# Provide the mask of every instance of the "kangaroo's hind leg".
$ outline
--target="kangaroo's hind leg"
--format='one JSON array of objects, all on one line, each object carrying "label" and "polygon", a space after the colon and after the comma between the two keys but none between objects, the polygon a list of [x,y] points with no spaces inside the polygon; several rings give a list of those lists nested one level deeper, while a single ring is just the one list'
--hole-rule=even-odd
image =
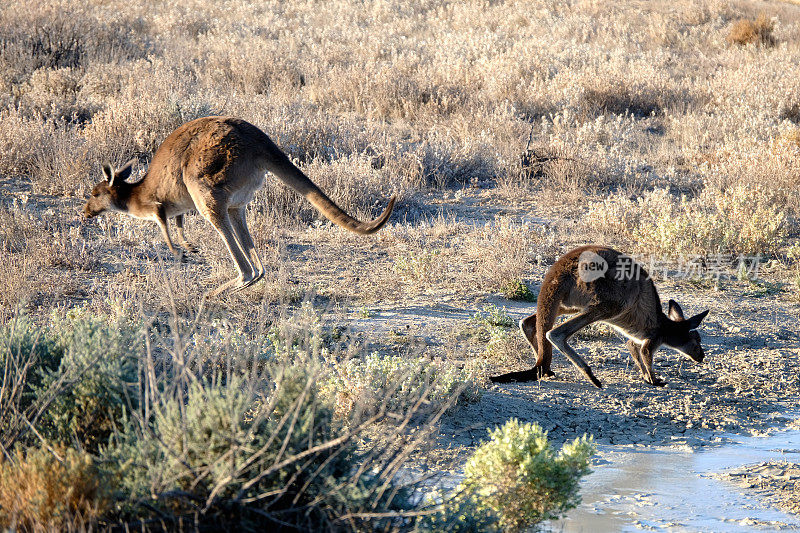
[{"label": "kangaroo's hind leg", "polygon": [[545,363],[542,355],[538,353],[536,339],[536,312],[519,322],[519,326],[524,337],[531,346],[534,352],[538,356],[536,362],[533,368],[523,371],[512,372],[496,376],[490,376],[491,382],[500,383],[536,381],[544,375],[551,376],[555,374],[550,370],[548,361],[546,371],[542,368]]},{"label": "kangaroo's hind leg", "polygon": [[251,285],[255,280],[255,270],[244,251],[242,250],[237,241],[233,227],[226,210],[223,214],[214,214],[210,217],[210,221],[222,238],[226,245],[239,273],[238,277],[228,281],[213,291],[210,296],[215,296],[221,293],[229,290],[234,292],[245,288]]},{"label": "kangaroo's hind leg", "polygon": [[567,340],[576,332],[594,322],[608,318],[608,312],[594,307],[590,307],[557,327],[547,332],[546,336],[549,341],[555,346],[598,388],[602,388],[602,384],[594,375],[591,369],[585,361],[572,347],[567,344]]},{"label": "kangaroo's hind leg", "polygon": [[223,292],[240,290],[252,284],[255,278],[255,269],[237,239],[229,214],[226,197],[221,197],[212,190],[194,184],[188,189],[195,205],[202,216],[211,223],[220,235],[228,250],[239,273],[238,277],[230,280],[210,292],[211,298]]},{"label": "kangaroo's hind leg", "polygon": [[244,252],[246,253],[251,264],[254,268],[254,276],[253,283],[259,280],[264,276],[265,270],[256,250],[246,222],[246,206],[229,209],[230,219],[239,244]]},{"label": "kangaroo's hind leg", "polygon": [[539,370],[537,377],[547,376],[552,378],[556,374],[551,370],[552,357],[546,357],[547,354],[540,354],[537,349],[536,328],[536,312],[528,317],[520,321],[519,325],[524,337],[531,346],[537,357],[533,370]]},{"label": "kangaroo's hind leg", "polygon": [[[508,373],[496,376],[491,376],[490,381],[498,383],[535,381],[543,377],[554,377],[555,375],[551,368],[552,360],[552,350],[547,350],[539,354],[536,332],[537,315],[535,313],[520,321],[519,325],[525,339],[531,346],[537,357],[534,367],[528,370]],[[574,309],[561,306],[558,311],[557,316],[563,314],[571,314],[577,311]]]}]

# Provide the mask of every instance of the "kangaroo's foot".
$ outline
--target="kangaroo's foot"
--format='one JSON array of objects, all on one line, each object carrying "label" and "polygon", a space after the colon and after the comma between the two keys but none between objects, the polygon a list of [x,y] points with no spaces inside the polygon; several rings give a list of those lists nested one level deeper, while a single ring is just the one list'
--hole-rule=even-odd
[{"label": "kangaroo's foot", "polygon": [[215,289],[206,294],[209,297],[215,297],[225,292],[229,292],[231,293],[240,291],[250,286],[260,278],[252,274],[251,274],[246,277],[239,276],[224,283]]},{"label": "kangaroo's foot", "polygon": [[536,381],[543,377],[554,377],[555,373],[552,370],[539,367],[535,367],[525,371],[512,372],[496,376],[490,376],[490,380],[495,383],[527,382],[532,381]]},{"label": "kangaroo's foot", "polygon": [[666,385],[665,381],[657,377],[652,377],[654,378],[650,379],[645,378],[644,381],[649,384],[655,386],[662,387]]},{"label": "kangaroo's foot", "polygon": [[179,263],[187,263],[190,259],[188,255],[190,253],[192,253],[192,250],[181,247],[176,246],[169,249],[174,260]]},{"label": "kangaroo's foot", "polygon": [[231,292],[238,292],[256,283],[261,277],[256,274],[252,274],[247,278],[242,279],[236,286],[230,288]]},{"label": "kangaroo's foot", "polygon": [[198,253],[200,249],[196,246],[187,242],[182,242],[181,244],[187,253]]}]

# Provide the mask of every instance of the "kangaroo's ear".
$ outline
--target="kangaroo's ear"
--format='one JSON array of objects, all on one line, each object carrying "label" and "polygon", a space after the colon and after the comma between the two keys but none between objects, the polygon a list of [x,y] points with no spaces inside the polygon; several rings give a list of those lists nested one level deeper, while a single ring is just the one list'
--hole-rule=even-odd
[{"label": "kangaroo's ear", "polygon": [[673,300],[669,300],[668,305],[668,316],[671,320],[676,321],[680,321],[684,320],[684,315],[682,309],[678,303]]},{"label": "kangaroo's ear", "polygon": [[710,310],[706,310],[688,319],[689,329],[692,330],[698,328],[703,319],[706,317]]},{"label": "kangaroo's ear", "polygon": [[135,157],[126,163],[123,167],[115,172],[115,181],[120,180],[125,181],[131,175],[132,169],[133,164],[137,161]]},{"label": "kangaroo's ear", "polygon": [[110,164],[106,163],[102,163],[102,171],[106,181],[112,182],[114,177],[114,174],[113,169]]}]

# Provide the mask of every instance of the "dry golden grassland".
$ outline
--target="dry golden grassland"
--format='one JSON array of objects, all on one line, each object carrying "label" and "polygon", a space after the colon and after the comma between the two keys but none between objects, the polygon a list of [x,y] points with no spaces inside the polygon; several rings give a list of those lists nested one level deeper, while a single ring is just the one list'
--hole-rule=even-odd
[{"label": "dry golden grassland", "polygon": [[[617,244],[632,252],[763,253],[778,258],[796,232],[800,173],[800,81],[797,75],[798,9],[781,3],[713,2],[597,4],[593,2],[493,3],[233,3],[58,2],[8,3],[0,13],[0,173],[2,184],[3,317],[23,301],[46,307],[118,295],[151,301],[162,283],[155,227],[113,216],[99,223],[81,224],[76,212],[102,161],[121,162],[137,156],[140,174],[160,141],[180,123],[214,112],[242,116],[267,131],[339,204],[365,217],[391,192],[401,195],[393,228],[367,246],[380,256],[360,259],[345,252],[355,241],[335,230],[317,229],[320,240],[342,245],[338,270],[346,279],[360,268],[372,273],[378,294],[411,284],[416,292],[440,283],[454,290],[491,290],[512,278],[528,275],[531,257],[551,257],[570,243],[593,239]],[[311,207],[272,181],[251,208],[251,226],[276,280],[298,254],[291,252],[296,233],[316,216]],[[231,265],[212,231],[197,219],[188,230],[203,246],[202,265],[165,268],[188,293],[199,294],[212,279],[224,278]],[[500,212],[511,215],[500,227],[519,225],[524,215],[576,222],[555,238],[534,227],[534,240],[507,238],[488,246],[494,229],[482,227]],[[331,262],[308,257],[302,284],[312,284]],[[735,33],[748,24],[770,38],[742,45]],[[350,289],[356,299],[376,292],[347,283],[326,290]],[[481,193],[455,197],[452,191],[472,185]],[[494,269],[499,256],[508,268]],[[268,281],[269,294],[282,291]]]},{"label": "dry golden grassland", "polygon": [[[154,224],[112,214],[84,222],[79,211],[91,186],[101,178],[100,165],[138,159],[132,180],[142,176],[158,144],[178,125],[203,115],[224,114],[241,117],[263,129],[334,201],[360,219],[372,218],[392,193],[399,197],[390,223],[373,237],[361,237],[332,226],[299,197],[272,178],[249,206],[248,222],[267,271],[264,281],[245,291],[204,302],[201,331],[236,331],[248,342],[312,303],[348,357],[418,357],[450,372],[466,372],[482,388],[485,375],[530,364],[530,348],[509,324],[533,311],[537,283],[556,257],[579,243],[598,242],[674,264],[688,256],[702,262],[716,256],[761,255],[759,280],[748,280],[729,265],[723,281],[658,279],[665,297],[713,309],[706,324],[711,363],[699,371],[672,363],[660,369],[682,394],[696,386],[725,401],[695,409],[681,399],[655,400],[625,363],[624,346],[603,332],[590,343],[594,369],[617,364],[607,375],[620,397],[604,403],[581,396],[584,383],[566,365],[557,370],[564,381],[543,394],[569,418],[569,405],[592,405],[599,416],[619,417],[621,428],[646,397],[656,405],[644,442],[659,442],[674,429],[737,430],[756,409],[770,414],[800,387],[796,382],[800,289],[800,6],[780,1],[433,1],[273,1],[9,0],[0,5],[0,326],[21,313],[41,322],[71,309],[107,317],[132,316],[160,324],[194,320],[205,292],[231,276],[233,265],[215,230],[198,215],[187,217],[187,237],[201,248],[181,263],[171,257]],[[374,363],[338,367],[339,407],[352,408],[355,390],[368,397]],[[597,417],[550,429],[559,441],[588,430],[605,442]],[[491,428],[486,412],[476,411],[459,427],[457,406],[449,411],[454,434],[473,422]],[[534,417],[548,418],[532,387],[515,405],[540,403]],[[765,408],[753,396],[771,386],[773,396]],[[612,343],[618,356],[600,355]]]}]

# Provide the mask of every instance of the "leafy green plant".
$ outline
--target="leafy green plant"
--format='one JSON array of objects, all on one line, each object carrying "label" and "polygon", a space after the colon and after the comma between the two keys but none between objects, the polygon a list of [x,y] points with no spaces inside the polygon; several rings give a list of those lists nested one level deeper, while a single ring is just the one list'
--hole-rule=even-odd
[{"label": "leafy green plant", "polygon": [[49,334],[47,330],[36,325],[26,315],[19,315],[0,330],[0,368],[3,372],[0,390],[0,442],[7,446],[14,440],[16,435],[23,429],[20,425],[23,417],[31,417],[39,408],[36,391],[41,389],[44,380],[59,367],[64,351]]},{"label": "leafy green plant", "polygon": [[9,446],[22,434],[24,442],[31,444],[39,438],[45,438],[54,443],[65,445],[77,442],[90,452],[96,452],[106,441],[127,410],[136,403],[135,385],[138,381],[134,330],[119,324],[108,324],[103,320],[78,311],[72,311],[63,317],[53,314],[49,327],[36,326],[25,316],[18,317],[0,333],[0,367],[5,368],[0,395],[0,435],[5,446]]},{"label": "leafy green plant", "polygon": [[63,354],[58,369],[48,374],[36,390],[38,395],[45,394],[60,382],[66,384],[61,392],[55,396],[42,415],[39,424],[42,435],[54,442],[66,444],[76,440],[90,452],[96,453],[101,445],[105,445],[112,432],[121,422],[126,413],[137,406],[138,360],[140,342],[135,342],[136,330],[131,326],[121,323],[108,323],[102,319],[77,310],[62,318],[53,315],[50,330],[52,336]]},{"label": "leafy green plant", "polygon": [[511,330],[516,324],[515,320],[510,316],[505,308],[500,308],[492,304],[488,304],[475,314],[464,328],[458,332],[457,336],[480,342],[485,344],[482,349],[482,359],[490,364],[506,367],[520,363],[529,355],[529,351],[521,342],[521,337],[515,332]]},{"label": "leafy green plant", "polygon": [[460,331],[458,335],[476,339],[479,341],[487,343],[508,336],[508,329],[514,326],[514,320],[507,312],[505,308],[499,308],[489,303],[472,316],[468,324]]},{"label": "leafy green plant", "polygon": [[513,300],[531,302],[537,302],[538,294],[534,293],[526,283],[518,279],[507,281],[501,288],[500,291],[503,296],[508,299]]},{"label": "leafy green plant", "polygon": [[460,488],[461,493],[474,496],[478,511],[486,511],[496,515],[503,531],[521,531],[542,521],[560,517],[580,503],[579,480],[589,473],[589,460],[595,451],[591,437],[585,436],[565,445],[556,453],[547,439],[547,435],[538,424],[521,424],[517,419],[511,419],[504,425],[490,432],[490,440],[479,447],[465,465],[465,477]]},{"label": "leafy green plant", "polygon": [[490,510],[480,505],[475,493],[458,491],[453,495],[445,498],[434,493],[434,498],[436,502],[433,506],[435,511],[419,519],[415,525],[416,531],[436,533],[443,531],[461,533],[472,533],[499,532],[503,531],[498,516]]},{"label": "leafy green plant", "polygon": [[114,438],[104,458],[118,469],[121,488],[128,494],[129,502],[124,517],[148,516],[154,506],[162,516],[172,516],[175,520],[184,515],[196,515],[200,503],[204,523],[238,523],[252,527],[292,523],[300,529],[327,528],[341,517],[369,509],[379,512],[408,507],[407,492],[398,487],[386,492],[387,480],[371,471],[353,471],[362,459],[356,447],[354,435],[335,421],[331,406],[318,394],[317,371],[305,362],[291,366],[279,365],[274,368],[273,386],[261,389],[237,376],[217,383],[197,381],[189,387],[183,402],[177,394],[158,403],[152,421],[142,420],[129,426]]},{"label": "leafy green plant", "polygon": [[515,321],[508,313],[505,307],[500,308],[492,304],[488,304],[473,316],[472,320],[479,324],[496,327],[511,328],[515,326]]}]

